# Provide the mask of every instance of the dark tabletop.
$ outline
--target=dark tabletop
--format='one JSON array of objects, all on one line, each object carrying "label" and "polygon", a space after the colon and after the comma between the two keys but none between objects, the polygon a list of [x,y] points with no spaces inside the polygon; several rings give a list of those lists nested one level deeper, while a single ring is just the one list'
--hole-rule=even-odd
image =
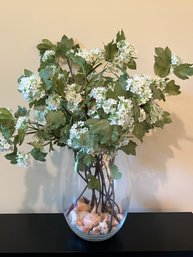
[{"label": "dark tabletop", "polygon": [[63,214],[0,214],[0,252],[21,253],[106,253],[127,253],[127,256],[176,256],[193,256],[193,214],[188,212],[184,213],[129,213],[125,222],[122,228],[114,237],[102,242],[88,242],[81,239],[74,234],[68,226],[64,218]]}]

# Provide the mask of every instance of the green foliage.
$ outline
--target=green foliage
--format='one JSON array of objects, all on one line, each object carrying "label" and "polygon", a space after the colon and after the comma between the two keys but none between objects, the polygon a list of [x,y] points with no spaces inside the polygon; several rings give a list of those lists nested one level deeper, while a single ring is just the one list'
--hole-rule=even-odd
[{"label": "green foliage", "polygon": [[192,66],[193,64],[183,63],[185,64],[181,64],[175,67],[174,70],[174,74],[179,78],[185,80],[185,79],[189,79],[189,77],[193,75],[193,68]]},{"label": "green foliage", "polygon": [[130,155],[136,155],[136,147],[137,145],[134,141],[130,140],[128,144],[124,146],[121,147],[122,152],[123,151],[128,155],[132,154]]},{"label": "green foliage", "polygon": [[112,177],[112,178],[116,180],[120,179],[122,175],[119,171],[117,166],[114,164],[111,166],[110,165],[110,169]]},{"label": "green foliage", "polygon": [[155,59],[154,70],[155,74],[162,78],[163,78],[169,75],[171,66],[171,50],[167,47],[164,49],[160,47],[156,47],[158,48],[155,48],[155,54],[156,52]]},{"label": "green foliage", "polygon": [[47,154],[47,153],[42,152],[39,148],[34,148],[31,150],[31,154],[35,160],[42,161],[42,162],[47,160],[45,158]]},{"label": "green foliage", "polygon": [[66,119],[64,113],[60,110],[56,111],[50,111],[46,116],[46,120],[48,125],[50,129],[56,129],[60,127],[65,125]]},{"label": "green foliage", "polygon": [[168,82],[166,86],[166,93],[168,93],[170,95],[177,95],[181,93],[179,89],[180,89],[180,86],[176,85],[174,80],[172,80]]},{"label": "green foliage", "polygon": [[[21,162],[19,166],[28,165],[28,155],[32,155],[35,160],[44,161],[48,151],[53,151],[55,145],[62,147],[66,146],[74,151],[76,158],[75,171],[82,174],[90,189],[101,191],[100,182],[97,176],[93,171],[99,164],[99,159],[102,164],[106,163],[106,167],[102,166],[101,170],[109,175],[109,167],[113,179],[121,179],[121,174],[117,167],[111,162],[119,149],[129,155],[135,155],[137,142],[143,142],[143,138],[151,129],[162,128],[171,121],[170,114],[162,109],[159,105],[159,101],[166,101],[167,96],[180,94],[180,87],[174,80],[169,78],[172,74],[183,80],[188,79],[193,75],[193,64],[185,63],[168,48],[156,47],[155,54],[154,73],[158,76],[140,75],[131,75],[129,69],[136,70],[136,52],[134,47],[126,41],[126,37],[123,30],[119,30],[115,39],[105,44],[102,49],[94,48],[90,50],[81,49],[79,45],[74,43],[73,39],[64,35],[60,41],[55,44],[45,38],[37,47],[40,52],[40,65],[36,74],[25,69],[23,75],[18,79],[19,91],[28,102],[29,108],[19,106],[14,114],[6,108],[0,108],[0,138],[2,142],[1,151],[11,151],[4,156],[15,165],[21,157]],[[26,155],[20,152],[20,147],[26,143],[32,148]],[[26,141],[29,135],[30,140]]]},{"label": "green foliage", "polygon": [[92,174],[88,174],[87,179],[88,177],[88,188],[90,189],[94,189],[100,191],[100,183],[98,179],[94,176]]}]

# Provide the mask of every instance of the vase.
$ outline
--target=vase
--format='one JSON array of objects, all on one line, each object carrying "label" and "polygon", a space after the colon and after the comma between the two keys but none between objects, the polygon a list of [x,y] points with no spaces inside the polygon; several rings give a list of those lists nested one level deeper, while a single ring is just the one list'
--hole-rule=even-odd
[{"label": "vase", "polygon": [[115,235],[120,230],[123,225],[128,213],[131,193],[130,186],[130,181],[128,159],[127,155],[120,151],[113,156],[101,155],[97,156],[95,163],[90,169],[82,170],[77,169],[77,161],[72,152],[68,154],[68,162],[63,175],[61,187],[62,187],[62,208],[66,221],[73,232],[81,238],[88,241],[101,241],[106,240]]}]

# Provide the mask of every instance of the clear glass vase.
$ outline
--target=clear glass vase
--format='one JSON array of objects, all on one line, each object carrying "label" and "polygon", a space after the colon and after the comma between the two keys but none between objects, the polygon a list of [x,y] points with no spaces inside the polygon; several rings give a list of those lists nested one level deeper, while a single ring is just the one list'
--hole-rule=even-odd
[{"label": "clear glass vase", "polygon": [[81,238],[90,241],[102,241],[108,239],[117,233],[123,225],[128,213],[131,193],[130,186],[129,168],[128,161],[128,156],[122,152],[118,152],[115,156],[101,156],[97,158],[96,165],[89,170],[80,171],[73,168],[77,165],[74,157],[73,152],[68,152],[68,162],[64,171],[61,185],[62,191],[62,207],[65,219],[72,230]]}]

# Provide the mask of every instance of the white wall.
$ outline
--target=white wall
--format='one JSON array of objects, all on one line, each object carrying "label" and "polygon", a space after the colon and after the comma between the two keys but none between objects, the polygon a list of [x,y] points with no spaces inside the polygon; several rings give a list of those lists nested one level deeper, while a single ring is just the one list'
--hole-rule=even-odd
[{"label": "white wall", "polygon": [[[17,91],[17,78],[22,74],[24,67],[34,71],[38,68],[39,56],[35,47],[44,37],[56,42],[65,34],[79,40],[86,48],[98,47],[114,38],[117,31],[123,28],[128,40],[135,45],[138,51],[138,73],[152,73],[154,46],[168,46],[176,53],[183,57],[185,61],[193,62],[193,0],[123,0],[119,1],[115,0],[76,0],[72,1],[58,0],[35,0],[31,1],[21,0],[14,1],[8,0],[0,0],[0,106],[8,106],[14,109],[19,105],[25,105],[24,101]],[[173,122],[162,130],[158,130],[147,136],[144,141],[138,148],[136,157],[129,157],[132,180],[132,194],[131,211],[193,211],[193,158],[192,154],[193,144],[193,78],[188,81],[180,81],[183,93],[179,96],[170,98],[163,106],[172,113]],[[64,153],[59,149],[51,155],[46,163],[35,163],[28,169],[21,169],[10,164],[1,153],[0,160],[0,212],[54,212],[61,211],[59,202],[61,169],[65,164]]]}]

